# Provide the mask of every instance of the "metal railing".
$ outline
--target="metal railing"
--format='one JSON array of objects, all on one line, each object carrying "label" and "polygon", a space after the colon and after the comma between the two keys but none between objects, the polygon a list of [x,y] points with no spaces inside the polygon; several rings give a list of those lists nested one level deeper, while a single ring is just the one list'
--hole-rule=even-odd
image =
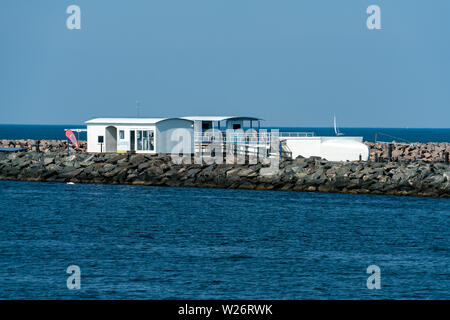
[{"label": "metal railing", "polygon": [[313,132],[279,132],[279,136],[282,137],[314,137],[315,135],[315,133]]},{"label": "metal railing", "polygon": [[[230,137],[233,140],[229,143],[236,144],[269,144],[271,140],[272,136],[272,132],[261,132],[253,131],[255,132],[236,133],[232,133]],[[194,141],[197,143],[211,143],[217,141],[221,141],[226,145],[228,137],[226,132],[220,131],[212,131],[210,132],[194,132]],[[276,137],[314,137],[316,133],[312,132],[278,132]],[[217,137],[220,135],[219,140]]]},{"label": "metal railing", "polygon": [[251,133],[234,133],[229,136],[224,132],[217,131],[212,133],[205,132],[207,133],[198,132],[194,133],[194,143],[203,143],[207,144],[212,143],[232,144],[243,145],[269,145],[271,140],[271,134],[269,133]]},{"label": "metal railing", "polygon": [[276,153],[285,158],[292,158],[292,152],[283,140],[279,140],[279,138],[286,137],[314,137],[314,132],[278,132],[274,134],[262,131],[258,132],[256,130],[248,132],[234,132],[227,135],[227,132],[219,131],[194,132],[194,142],[196,146],[196,152],[200,151],[204,152],[211,144],[215,144],[223,150],[227,149],[227,146],[232,145],[235,154],[253,155],[265,150],[264,153],[271,154],[272,152],[271,139],[277,139],[274,142],[279,145],[279,149]]}]

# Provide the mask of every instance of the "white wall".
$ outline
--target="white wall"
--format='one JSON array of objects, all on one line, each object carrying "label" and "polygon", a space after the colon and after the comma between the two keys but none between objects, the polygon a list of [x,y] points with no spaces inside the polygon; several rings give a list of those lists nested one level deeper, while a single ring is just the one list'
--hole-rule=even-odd
[{"label": "white wall", "polygon": [[[157,144],[156,129],[155,125],[148,124],[150,125],[117,125],[118,133],[118,152],[125,152],[131,150],[130,139],[130,131],[135,131],[135,153],[157,153]],[[153,130],[155,135],[154,140],[154,151],[146,150],[138,150],[137,139],[137,131],[141,130]],[[120,139],[120,130],[124,130],[124,139]]]},{"label": "white wall", "polygon": [[[126,152],[130,150],[130,129],[126,126],[122,126],[124,125],[120,126],[117,126],[117,135],[118,133],[117,144],[118,144],[117,149],[118,152]],[[120,131],[123,130],[124,132],[124,139],[120,139]]]},{"label": "white wall", "polygon": [[317,156],[332,161],[358,161],[361,154],[362,160],[367,161],[369,157],[369,147],[362,143],[362,137],[283,137],[279,140],[285,140],[288,147],[292,152],[292,157],[295,158],[300,155],[306,158],[313,156]]},{"label": "white wall", "polygon": [[[105,136],[105,130],[106,126],[102,125],[87,125],[87,152],[92,152],[96,153],[100,152],[100,144],[98,144],[98,136],[103,135],[101,136]],[[103,144],[103,151],[105,151],[105,144]]]},{"label": "white wall", "polygon": [[[88,152],[93,152],[97,153],[101,152],[100,144],[98,142],[98,136],[100,135],[104,136],[104,141],[102,151],[105,152],[106,132],[106,127],[113,126],[117,128],[117,152],[125,152],[130,150],[130,131],[132,130],[136,131],[141,130],[153,130],[156,136],[156,129],[155,125],[133,125],[111,124],[88,124],[87,126]],[[135,145],[136,153],[157,153],[157,135],[154,141],[155,147],[154,151],[144,150],[137,150],[137,132],[135,135]],[[124,139],[120,139],[120,132],[122,129],[124,132]]]},{"label": "white wall", "polygon": [[[183,144],[185,150],[182,152],[187,153],[193,153],[194,147],[194,130],[193,126],[194,122],[192,121],[181,119],[169,119],[158,122],[156,126],[157,153],[164,153],[171,154],[174,149],[174,147],[181,143]],[[184,140],[183,142],[179,136],[181,133]],[[173,139],[175,138],[180,138],[180,140]],[[183,130],[175,131],[178,129],[182,129]]]}]

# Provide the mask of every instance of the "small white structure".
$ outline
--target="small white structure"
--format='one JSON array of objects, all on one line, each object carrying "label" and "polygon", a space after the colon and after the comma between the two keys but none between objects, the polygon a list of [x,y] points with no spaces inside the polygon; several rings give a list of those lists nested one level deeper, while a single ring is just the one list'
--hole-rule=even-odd
[{"label": "small white structure", "polygon": [[244,128],[244,121],[248,122],[251,128],[254,121],[258,121],[258,129],[260,119],[251,117],[199,116],[190,116],[192,117],[174,118],[98,118],[86,121],[87,127],[87,138],[88,142],[87,151],[96,153],[107,152],[126,152],[130,151],[138,153],[171,153],[180,142],[176,137],[183,136],[183,153],[194,153],[194,132],[203,132],[207,130],[222,130],[231,129],[238,130]]},{"label": "small white structure", "polygon": [[[270,134],[260,130],[260,119],[251,117],[196,116],[198,117],[164,118],[99,118],[86,121],[88,146],[87,151],[96,153],[107,152],[116,152],[120,153],[129,152],[159,154],[164,153],[168,154],[178,150],[186,154],[197,152],[210,143],[211,139],[204,132],[222,131],[222,135],[220,137],[224,144],[231,142],[226,140],[225,131],[231,130],[245,139],[232,142],[244,150],[254,149],[253,153],[262,147],[270,149]],[[284,154],[290,154],[294,159],[300,155],[304,157],[317,156],[332,161],[345,161],[368,160],[369,154],[369,149],[362,141],[362,137],[349,137],[345,136],[327,137],[318,137],[310,133],[291,133],[281,132],[276,137],[280,147],[280,151]],[[248,140],[249,135],[244,134],[248,129],[252,129],[250,138],[257,138],[257,144]]]},{"label": "small white structure", "polygon": [[282,137],[279,138],[287,147],[287,151],[291,152],[294,159],[299,156],[307,158],[311,156],[317,156],[330,161],[353,161],[362,160],[367,161],[369,157],[369,147],[362,142],[362,137],[339,136],[333,137],[321,137],[317,136],[307,137]]},{"label": "small white structure", "polygon": [[189,130],[193,130],[193,123],[189,120],[178,118],[98,118],[87,121],[87,138],[88,142],[87,151],[96,153],[103,152],[123,152],[132,151],[138,153],[170,153],[172,149],[178,142],[172,141],[171,136],[174,130],[182,128]]}]

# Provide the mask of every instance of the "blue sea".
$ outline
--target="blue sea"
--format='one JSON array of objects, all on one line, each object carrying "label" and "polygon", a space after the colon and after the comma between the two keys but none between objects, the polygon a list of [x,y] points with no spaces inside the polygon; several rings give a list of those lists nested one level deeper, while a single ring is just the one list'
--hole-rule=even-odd
[{"label": "blue sea", "polygon": [[[0,299],[450,299],[450,199],[387,196],[189,188],[52,183],[0,181]],[[1,125],[0,138],[64,139],[64,129],[76,126],[11,126]],[[450,129],[379,129],[387,134],[413,141],[450,141]],[[81,290],[68,290],[66,283],[68,276],[66,270],[69,265],[79,266],[81,273]],[[366,283],[369,276],[366,272],[369,265],[378,265],[381,271],[381,289],[368,290]],[[344,129],[345,134],[364,135],[368,141],[377,129]],[[330,128],[317,128],[316,134],[329,134]],[[296,128],[292,131],[315,131],[310,128]]]},{"label": "blue sea", "polygon": [[[450,293],[450,199],[382,196],[215,189],[98,185],[0,181],[0,299],[450,299]],[[68,265],[78,265],[81,271],[81,290],[69,290],[66,286]],[[366,268],[375,264],[381,268],[381,289],[368,290]]]},{"label": "blue sea", "polygon": [[[348,136],[362,136],[364,141],[368,141],[372,142],[376,141],[389,142],[393,141],[402,142],[450,142],[450,128],[417,129],[395,128],[340,128],[339,131]],[[66,139],[64,129],[85,128],[87,126],[79,125],[12,125],[0,124],[0,139],[51,139],[53,140]],[[335,136],[334,129],[330,127],[267,127],[266,130],[277,129],[281,131],[302,132],[312,132],[317,136]],[[76,133],[81,140],[86,140],[86,133]]]}]

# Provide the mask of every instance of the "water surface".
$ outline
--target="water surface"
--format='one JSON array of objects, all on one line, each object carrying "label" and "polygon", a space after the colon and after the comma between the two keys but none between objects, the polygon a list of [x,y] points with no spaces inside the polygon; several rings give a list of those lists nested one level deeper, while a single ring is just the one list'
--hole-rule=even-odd
[{"label": "water surface", "polygon": [[[7,299],[261,299],[433,299],[450,299],[449,245],[450,235],[449,214],[450,199],[262,191],[106,185],[96,185],[0,181],[0,299]],[[373,263],[381,267],[382,290],[368,290],[366,286],[366,268]],[[71,291],[66,288],[66,267],[73,264],[81,268],[81,291]]]},{"label": "water surface", "polygon": [[[364,141],[373,141],[389,142],[393,141],[402,142],[450,142],[450,128],[434,128],[432,129],[426,128],[341,128],[338,130],[346,136],[362,136]],[[55,140],[65,140],[66,138],[64,129],[86,128],[86,125],[14,125],[0,124],[0,139],[37,139],[42,140],[46,139]],[[276,127],[278,130],[286,132],[312,132],[317,136],[335,136],[334,128],[330,127]],[[86,132],[76,133],[80,140],[86,140]],[[267,127],[269,131],[275,127]]]}]

